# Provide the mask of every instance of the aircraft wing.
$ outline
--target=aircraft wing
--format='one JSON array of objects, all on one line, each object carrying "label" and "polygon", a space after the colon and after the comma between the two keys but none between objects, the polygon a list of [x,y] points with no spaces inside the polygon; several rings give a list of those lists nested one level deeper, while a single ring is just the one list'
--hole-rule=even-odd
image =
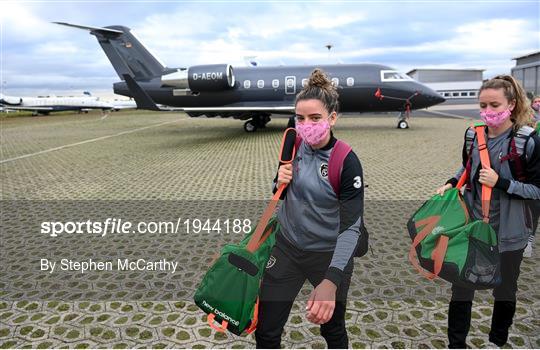
[{"label": "aircraft wing", "polygon": [[232,105],[216,107],[188,107],[182,108],[183,111],[188,112],[196,112],[200,113],[209,112],[226,112],[230,113],[237,112],[251,112],[249,111],[258,112],[285,113],[292,113],[295,109],[293,105],[264,105],[262,102],[258,105],[250,105],[246,106],[244,105],[240,106]]}]

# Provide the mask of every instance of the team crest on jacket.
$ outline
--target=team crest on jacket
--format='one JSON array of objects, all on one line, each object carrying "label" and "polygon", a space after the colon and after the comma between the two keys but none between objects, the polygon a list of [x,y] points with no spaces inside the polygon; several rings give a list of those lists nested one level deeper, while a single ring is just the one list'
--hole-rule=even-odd
[{"label": "team crest on jacket", "polygon": [[269,269],[273,267],[274,266],[276,262],[276,258],[274,256],[270,256],[269,260],[267,262],[266,269]]},{"label": "team crest on jacket", "polygon": [[326,163],[322,163],[320,167],[320,173],[323,178],[327,178],[328,176],[328,164]]}]

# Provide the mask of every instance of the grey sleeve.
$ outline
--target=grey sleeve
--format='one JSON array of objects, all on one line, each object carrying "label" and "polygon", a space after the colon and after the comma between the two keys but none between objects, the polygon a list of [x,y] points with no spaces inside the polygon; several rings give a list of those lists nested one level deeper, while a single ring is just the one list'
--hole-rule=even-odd
[{"label": "grey sleeve", "polygon": [[360,216],[353,225],[352,225],[344,231],[339,234],[334,252],[331,263],[330,262],[330,267],[334,267],[342,271],[343,271],[351,258],[354,254],[360,234],[360,226],[362,222],[362,217]]},{"label": "grey sleeve", "polygon": [[344,162],[341,178],[339,202],[340,202],[340,224],[339,231],[332,259],[326,274],[325,278],[331,281],[338,287],[343,277],[345,268],[350,262],[355,252],[360,235],[360,225],[362,225],[364,205],[364,194],[363,171],[359,160],[354,152],[350,152]]}]

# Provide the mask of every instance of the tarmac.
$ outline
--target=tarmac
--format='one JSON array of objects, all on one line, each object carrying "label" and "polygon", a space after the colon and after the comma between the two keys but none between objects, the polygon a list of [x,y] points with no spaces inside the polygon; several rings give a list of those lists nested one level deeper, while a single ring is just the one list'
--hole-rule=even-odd
[{"label": "tarmac", "polygon": [[[254,335],[219,334],[206,325],[206,316],[193,302],[194,290],[223,245],[240,241],[244,234],[225,226],[225,219],[242,221],[236,226],[244,228],[246,218],[254,225],[270,197],[281,136],[287,122],[286,118],[274,118],[266,128],[250,134],[243,131],[241,120],[192,118],[179,113],[158,113],[126,110],[103,117],[99,114],[1,118],[1,148],[0,167],[2,206],[2,248],[0,252],[0,348],[254,348]],[[428,281],[417,273],[406,258],[410,244],[406,223],[415,210],[457,171],[460,164],[463,134],[471,119],[432,117],[413,118],[407,131],[396,129],[396,119],[382,115],[364,115],[339,119],[334,135],[351,145],[361,160],[366,188],[365,218],[370,234],[370,253],[356,260],[349,294],[346,320],[351,348],[445,348],[449,284],[442,280]],[[540,255],[537,248],[532,257],[523,259],[519,281],[518,306],[507,348],[540,348]],[[103,220],[108,218],[138,221],[181,221],[181,233],[153,234],[146,233],[94,235],[60,233],[55,238],[39,229],[44,221],[65,221]],[[50,273],[40,270],[39,259],[58,259],[62,257],[79,260],[114,258],[176,259],[180,267],[174,274],[166,271],[107,271]],[[303,309],[313,286],[306,283],[296,301],[282,337],[282,346],[289,348],[326,348],[317,326],[306,321]],[[488,291],[477,292],[468,342],[473,347],[494,348],[488,341],[492,298]],[[198,233],[193,223],[197,218],[222,225],[219,233],[202,228]]]}]

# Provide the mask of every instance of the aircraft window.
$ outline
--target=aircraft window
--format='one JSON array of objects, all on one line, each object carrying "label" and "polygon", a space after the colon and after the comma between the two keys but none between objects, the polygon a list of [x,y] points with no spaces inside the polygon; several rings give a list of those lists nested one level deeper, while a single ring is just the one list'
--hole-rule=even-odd
[{"label": "aircraft window", "polygon": [[249,89],[251,84],[250,80],[245,80],[243,86],[244,84],[244,88],[246,89]]},{"label": "aircraft window", "polygon": [[380,72],[381,76],[381,80],[382,82],[387,81],[408,81],[413,80],[412,78],[405,74],[397,71],[391,70],[381,70]]},{"label": "aircraft window", "polygon": [[259,88],[263,88],[264,86],[264,80],[258,80],[257,83],[257,87]]},{"label": "aircraft window", "polygon": [[349,86],[350,87],[354,85],[354,78],[350,77],[348,77],[346,81],[347,86]]},{"label": "aircraft window", "polygon": [[339,86],[339,79],[337,78],[332,78],[331,80],[333,85],[336,87]]},{"label": "aircraft window", "polygon": [[272,87],[274,88],[278,88],[279,86],[279,81],[278,79],[274,79],[273,81],[272,79]]},{"label": "aircraft window", "polygon": [[305,78],[303,79],[302,80],[302,87],[305,87],[307,83],[308,80]]}]

